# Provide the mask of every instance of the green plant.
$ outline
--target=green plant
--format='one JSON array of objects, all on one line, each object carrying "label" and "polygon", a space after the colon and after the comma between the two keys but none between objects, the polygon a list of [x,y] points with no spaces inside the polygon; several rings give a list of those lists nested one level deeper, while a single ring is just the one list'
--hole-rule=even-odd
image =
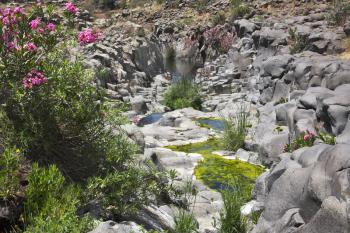
[{"label": "green plant", "polygon": [[328,17],[328,21],[333,24],[338,25],[343,25],[347,20],[350,16],[350,4],[341,0],[334,0],[333,3],[333,5]]},{"label": "green plant", "polygon": [[218,13],[214,15],[212,19],[212,24],[213,22],[214,26],[221,24],[224,24],[226,20],[225,12],[221,11],[218,11],[220,12],[216,12]]},{"label": "green plant", "polygon": [[188,212],[184,210],[180,210],[178,215],[175,218],[175,228],[173,232],[174,233],[197,233],[198,231],[198,223],[194,216],[193,217],[193,213]]},{"label": "green plant", "polygon": [[247,13],[248,15],[251,11],[250,7],[242,2],[241,0],[231,0],[231,4],[230,17],[231,21],[233,21],[246,15]]},{"label": "green plant", "polygon": [[248,231],[247,220],[241,213],[241,208],[244,204],[250,197],[250,190],[245,187],[240,183],[236,180],[233,180],[231,184],[228,185],[228,188],[222,191],[222,196],[224,204],[223,210],[220,214],[219,225],[219,233],[245,233]]},{"label": "green plant", "polygon": [[225,119],[224,124],[225,125],[223,134],[222,136],[225,149],[233,151],[237,151],[240,148],[244,146],[244,141],[247,134],[248,117],[248,113],[243,105],[240,110],[235,117],[229,117]]},{"label": "green plant", "polygon": [[319,131],[321,132],[318,132],[318,137],[323,143],[331,145],[335,145],[336,143],[336,137],[327,133],[323,131]]},{"label": "green plant", "polygon": [[80,189],[71,185],[67,185],[64,178],[55,165],[50,166],[49,168],[40,168],[37,164],[33,164],[28,180],[29,184],[26,191],[25,212],[25,233],[78,233],[90,231],[94,225],[89,217],[85,217],[79,218],[76,214],[79,203]]},{"label": "green plant", "polygon": [[5,149],[5,151],[0,154],[0,200],[7,200],[12,198],[19,192],[20,184],[20,176],[19,172],[21,165],[21,161],[23,160],[21,157],[22,155],[18,149]]},{"label": "green plant", "polygon": [[198,110],[202,109],[202,95],[200,94],[200,90],[198,86],[191,79],[187,78],[180,78],[180,79],[174,82],[168,89],[165,93],[164,96],[164,104],[170,108],[173,109],[179,109],[188,107],[192,107]]},{"label": "green plant", "polygon": [[160,5],[164,4],[164,0],[156,0],[156,4]]},{"label": "green plant", "polygon": [[301,52],[305,49],[306,45],[306,40],[308,39],[298,33],[295,29],[290,28],[289,30],[289,34],[291,39],[291,42],[290,53],[293,54]]},{"label": "green plant", "polygon": [[311,132],[307,130],[308,131],[302,132],[300,133],[298,137],[297,137],[289,144],[285,145],[284,152],[292,152],[300,148],[304,147],[308,147],[312,146],[314,142],[317,138],[316,134]]}]

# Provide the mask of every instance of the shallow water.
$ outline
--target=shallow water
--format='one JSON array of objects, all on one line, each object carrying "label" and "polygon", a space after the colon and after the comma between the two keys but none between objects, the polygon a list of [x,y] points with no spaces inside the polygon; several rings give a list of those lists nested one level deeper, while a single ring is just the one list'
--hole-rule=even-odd
[{"label": "shallow water", "polygon": [[187,60],[172,58],[165,58],[164,61],[165,70],[173,75],[172,76],[173,80],[176,80],[182,77],[190,78],[194,79],[196,75],[197,71],[197,69],[201,67],[202,65],[195,61],[186,59]]},{"label": "shallow water", "polygon": [[164,113],[153,113],[140,119],[139,123],[138,121],[138,126],[142,127],[143,126],[150,124],[156,123],[157,122],[162,118],[163,114]]},{"label": "shallow water", "polygon": [[219,131],[223,131],[225,127],[225,122],[224,120],[216,119],[211,119],[207,118],[209,119],[199,119],[198,122],[204,125],[210,126],[209,127]]}]

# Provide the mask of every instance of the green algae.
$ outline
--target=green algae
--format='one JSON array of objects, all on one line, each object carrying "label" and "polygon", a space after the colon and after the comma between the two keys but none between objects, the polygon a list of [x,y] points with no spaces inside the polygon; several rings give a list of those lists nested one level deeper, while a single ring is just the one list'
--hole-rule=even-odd
[{"label": "green algae", "polygon": [[221,140],[216,138],[210,138],[208,141],[177,146],[168,146],[169,149],[176,151],[180,151],[188,153],[198,153],[202,155],[204,159],[195,167],[195,175],[197,179],[202,181],[206,185],[211,188],[219,191],[224,189],[230,185],[233,181],[237,181],[245,187],[248,192],[250,191],[257,177],[264,172],[264,167],[255,165],[236,159],[226,159],[218,155],[214,155],[212,151],[223,150],[223,144]]},{"label": "green algae", "polygon": [[217,190],[221,190],[230,185],[230,183],[236,180],[244,186],[250,189],[259,175],[264,172],[264,168],[260,166],[253,165],[246,162],[241,161],[237,159],[226,159],[220,156],[211,154],[203,155],[204,159],[197,165],[195,169],[195,175],[198,180],[200,180],[209,187]]},{"label": "green algae", "polygon": [[223,146],[222,142],[219,139],[215,138],[209,138],[208,140],[204,142],[194,143],[184,145],[172,146],[167,146],[165,147],[174,151],[179,151],[187,153],[194,153],[207,154],[217,150],[222,150]]}]

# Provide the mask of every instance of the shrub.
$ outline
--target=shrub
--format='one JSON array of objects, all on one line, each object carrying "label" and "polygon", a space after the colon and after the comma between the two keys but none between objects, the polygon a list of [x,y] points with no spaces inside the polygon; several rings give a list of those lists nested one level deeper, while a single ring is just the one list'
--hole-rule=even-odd
[{"label": "shrub", "polygon": [[226,53],[232,45],[234,36],[233,37],[233,33],[230,32],[222,26],[218,25],[204,32],[204,36],[206,43],[219,53]]},{"label": "shrub", "polygon": [[305,49],[306,45],[306,41],[308,39],[298,33],[297,31],[296,33],[296,29],[289,28],[289,33],[291,41],[290,53],[293,54],[301,52]]},{"label": "shrub", "polygon": [[247,224],[247,220],[241,213],[241,208],[244,204],[249,198],[250,193],[250,189],[248,189],[238,182],[233,180],[233,183],[229,185],[227,189],[222,192],[222,196],[224,204],[223,210],[220,214],[219,225],[219,233],[246,233],[248,230]]},{"label": "shrub", "polygon": [[251,11],[250,7],[243,3],[242,2],[241,0],[231,0],[231,4],[230,17],[231,21],[233,21],[246,15],[247,13],[248,15]]},{"label": "shrub", "polygon": [[305,132],[301,132],[300,135],[289,144],[285,145],[284,152],[292,152],[300,148],[305,147],[312,147],[317,138],[323,142],[323,143],[331,145],[335,145],[336,143],[336,137],[327,133],[322,131],[317,134],[306,130]]},{"label": "shrub", "polygon": [[[71,181],[87,182],[88,178],[94,176],[97,184],[90,190],[86,190],[86,195],[103,199],[106,208],[112,206],[119,213],[124,213],[124,209],[132,209],[141,206],[141,202],[147,203],[157,181],[153,173],[143,171],[133,160],[137,148],[118,127],[122,122],[121,107],[115,103],[113,109],[105,97],[105,92],[94,84],[94,73],[85,69],[79,57],[71,58],[69,51],[71,47],[79,46],[72,36],[76,37],[81,46],[95,42],[102,38],[99,30],[87,29],[77,34],[71,28],[78,10],[70,1],[66,5],[65,15],[68,20],[68,25],[53,25],[53,9],[42,6],[34,7],[33,12],[27,13],[20,7],[1,11],[7,18],[0,22],[0,36],[5,40],[0,45],[0,111],[8,121],[13,131],[10,142],[16,142],[20,148],[25,148],[24,156],[43,165],[56,164],[45,171],[34,165],[29,181],[30,185],[26,193],[26,215],[28,224],[27,232],[84,232],[83,227],[76,222],[84,222],[75,216],[79,194],[78,189],[67,185],[62,175],[58,173],[58,169]],[[132,194],[132,198],[138,194],[147,194],[147,198],[143,195],[139,198],[125,200],[125,195]],[[108,193],[120,190],[121,193]]]},{"label": "shrub", "polygon": [[312,146],[317,138],[316,134],[307,130],[308,131],[303,132],[302,131],[298,137],[294,139],[292,143],[286,145],[284,149],[284,152],[292,152],[300,148],[304,147],[308,147]]},{"label": "shrub", "polygon": [[343,0],[336,0],[335,2],[334,0],[333,8],[332,8],[328,17],[328,21],[333,24],[338,25],[342,25],[349,19],[350,15],[350,4],[342,1]]},{"label": "shrub", "polygon": [[18,194],[20,187],[20,176],[19,172],[21,165],[21,160],[22,162],[21,156],[22,156],[19,150],[11,149],[7,149],[2,153],[0,155],[0,200],[7,200],[13,198],[17,194]]},{"label": "shrub", "polygon": [[29,184],[26,191],[25,212],[25,220],[26,225],[24,233],[79,233],[89,231],[94,225],[88,217],[79,218],[76,214],[79,201],[80,190],[76,187],[66,185],[65,180],[61,173],[58,171],[57,167],[53,165],[48,168],[39,168],[38,164],[33,164],[32,170],[28,178]]},{"label": "shrub", "polygon": [[221,11],[219,12],[213,16],[212,21],[214,25],[215,26],[221,24],[221,25],[225,23],[226,19],[225,12]]},{"label": "shrub", "polygon": [[184,210],[180,210],[178,215],[175,218],[175,228],[173,232],[174,233],[197,233],[198,231],[198,223],[194,216],[193,217],[193,213],[188,212]]},{"label": "shrub", "polygon": [[224,124],[223,141],[225,149],[232,151],[236,151],[244,146],[244,141],[247,134],[248,120],[248,113],[245,108],[246,107],[241,107],[240,111],[236,114],[238,115],[234,117],[229,117],[225,119]]},{"label": "shrub", "polygon": [[168,89],[165,93],[164,96],[164,104],[170,108],[173,109],[179,109],[188,107],[192,107],[198,110],[202,109],[201,103],[202,105],[202,96],[201,96],[199,87],[190,79],[188,78],[180,78],[179,80],[175,81],[174,82]]}]

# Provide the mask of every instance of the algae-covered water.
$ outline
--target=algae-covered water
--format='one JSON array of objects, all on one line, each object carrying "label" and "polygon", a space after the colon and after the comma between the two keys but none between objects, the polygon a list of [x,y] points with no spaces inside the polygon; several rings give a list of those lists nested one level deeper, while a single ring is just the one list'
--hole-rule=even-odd
[{"label": "algae-covered water", "polygon": [[235,181],[240,183],[248,189],[250,189],[254,183],[257,177],[264,172],[264,167],[255,165],[236,159],[226,159],[218,155],[211,154],[212,152],[218,150],[222,150],[222,142],[218,139],[212,138],[205,142],[196,143],[178,146],[168,146],[167,148],[177,151],[180,151],[188,153],[197,153],[202,154],[204,159],[196,166],[195,171],[195,175],[197,179],[202,181],[204,184],[213,189],[220,191],[229,187],[231,183]]}]

